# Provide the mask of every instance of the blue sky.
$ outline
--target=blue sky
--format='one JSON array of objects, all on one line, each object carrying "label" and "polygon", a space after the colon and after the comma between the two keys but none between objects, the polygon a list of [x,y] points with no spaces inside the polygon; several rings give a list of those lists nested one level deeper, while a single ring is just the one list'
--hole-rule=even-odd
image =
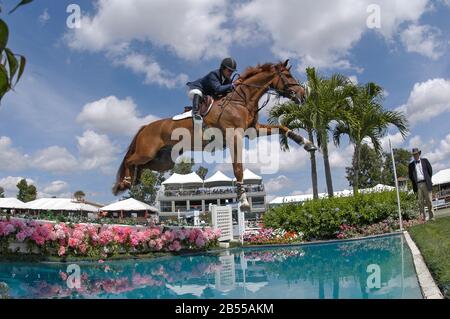
[{"label": "blue sky", "polygon": [[[11,32],[9,47],[29,59],[25,75],[17,87],[4,98],[0,107],[0,184],[9,196],[15,196],[17,179],[25,177],[38,187],[39,196],[69,196],[78,189],[84,190],[89,199],[106,204],[115,200],[110,191],[118,166],[133,135],[140,126],[158,118],[170,117],[190,103],[186,95],[185,81],[196,79],[216,67],[224,56],[232,55],[238,62],[238,71],[242,72],[247,66],[290,58],[295,76],[305,80],[305,66],[316,66],[324,76],[338,71],[361,83],[373,80],[386,90],[385,107],[404,111],[410,122],[410,133],[405,141],[393,128],[388,135],[395,147],[420,147],[436,171],[450,167],[450,37],[450,1],[444,0],[352,1],[289,1],[250,0],[244,1],[204,0],[172,1],[128,0],[75,1],[81,10],[81,28],[68,29],[66,7],[74,1],[37,0],[10,15],[1,14],[9,24]],[[307,153],[294,145],[290,152],[281,154],[280,168],[276,173],[263,175],[270,196],[311,193],[310,168]],[[330,144],[334,189],[341,190],[348,187],[344,168],[350,164],[353,148],[345,140],[338,149]],[[367,9],[372,2],[378,4],[380,28],[369,28],[366,21],[375,11]],[[319,191],[325,191],[322,156],[318,155]],[[211,165],[209,176],[217,168],[224,169],[226,174],[232,176],[231,165]],[[260,122],[266,119],[263,111]]]}]

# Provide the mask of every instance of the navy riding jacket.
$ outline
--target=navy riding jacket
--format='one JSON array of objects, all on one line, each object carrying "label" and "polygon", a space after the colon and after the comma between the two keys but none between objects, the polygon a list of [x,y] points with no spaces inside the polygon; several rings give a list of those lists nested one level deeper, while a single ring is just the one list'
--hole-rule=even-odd
[{"label": "navy riding jacket", "polygon": [[232,82],[221,75],[220,69],[212,71],[205,76],[197,80],[192,82],[188,82],[187,85],[190,89],[198,89],[207,95],[213,96],[215,98],[224,95],[228,93],[232,90]]}]

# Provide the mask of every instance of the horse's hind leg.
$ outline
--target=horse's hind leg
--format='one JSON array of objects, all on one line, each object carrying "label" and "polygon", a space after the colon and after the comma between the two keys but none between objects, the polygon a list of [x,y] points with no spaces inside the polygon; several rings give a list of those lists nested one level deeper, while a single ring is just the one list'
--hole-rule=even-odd
[{"label": "horse's hind leg", "polygon": [[299,146],[304,145],[304,149],[309,152],[317,151],[317,147],[307,139],[297,134],[288,128],[284,126],[280,125],[272,125],[256,123],[255,127],[259,136],[263,134],[268,135],[275,134],[282,134],[290,138],[295,141]]},{"label": "horse's hind leg", "polygon": [[131,156],[126,159],[125,166],[125,175],[124,182],[128,183],[131,186],[139,181],[142,172],[142,168],[145,164],[154,159],[158,152],[160,148],[158,144],[157,146],[146,146],[145,151],[137,149]]},{"label": "horse's hind leg", "polygon": [[232,141],[228,141],[230,149],[233,165],[234,174],[236,179],[237,195],[238,200],[240,204],[240,209],[243,211],[250,211],[250,205],[247,198],[243,184],[243,165],[242,163],[243,159],[242,155],[243,149],[243,131],[242,134],[237,129],[233,137],[232,136]]}]

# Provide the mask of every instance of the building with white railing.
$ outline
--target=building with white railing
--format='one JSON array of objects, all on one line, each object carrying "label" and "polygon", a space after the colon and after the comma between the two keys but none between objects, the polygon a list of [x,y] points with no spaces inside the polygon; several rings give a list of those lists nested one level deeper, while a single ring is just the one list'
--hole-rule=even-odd
[{"label": "building with white railing", "polygon": [[[194,173],[184,175],[175,173],[163,182],[156,199],[158,208],[161,217],[174,217],[181,213],[197,210],[204,214],[210,214],[209,209],[210,204],[214,205],[225,206],[237,202],[237,195],[236,191],[235,180],[218,171],[210,177],[204,180]],[[262,178],[249,170],[247,168],[244,172],[244,184],[251,208],[250,212],[246,214],[246,218],[258,218],[266,211],[266,194]]]}]

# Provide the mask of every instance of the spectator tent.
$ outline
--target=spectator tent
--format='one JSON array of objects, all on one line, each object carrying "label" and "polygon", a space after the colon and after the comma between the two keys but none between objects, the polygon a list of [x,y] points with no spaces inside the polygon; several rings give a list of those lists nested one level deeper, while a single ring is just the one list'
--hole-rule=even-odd
[{"label": "spectator tent", "polygon": [[[243,175],[244,184],[261,184],[262,182],[262,177],[257,175],[250,170],[249,169],[245,169]],[[234,178],[233,181],[236,181],[236,178]]]},{"label": "spectator tent", "polygon": [[101,211],[147,211],[155,213],[158,213],[158,210],[154,207],[147,204],[139,201],[133,198],[128,199],[116,202],[101,208]]},{"label": "spectator tent", "polygon": [[21,209],[25,208],[25,203],[15,198],[0,198],[0,209]]},{"label": "spectator tent", "polygon": [[73,199],[67,198],[41,198],[24,204],[23,208],[32,210],[49,211],[60,211],[83,212],[93,212],[95,213],[99,211],[99,208],[93,205],[77,201]]},{"label": "spectator tent", "polygon": [[203,181],[200,176],[199,176],[194,172],[193,172],[189,174],[179,174],[175,173],[168,178],[167,180],[162,183],[162,185],[167,186],[180,188],[185,187],[199,187],[203,186]]},{"label": "spectator tent", "polygon": [[217,171],[216,173],[204,181],[204,186],[207,187],[227,186],[232,186],[233,182],[233,180],[229,177],[225,175],[220,171]]},{"label": "spectator tent", "polygon": [[446,170],[442,170],[432,176],[432,181],[433,185],[442,185],[450,183],[450,169],[444,169]]}]

